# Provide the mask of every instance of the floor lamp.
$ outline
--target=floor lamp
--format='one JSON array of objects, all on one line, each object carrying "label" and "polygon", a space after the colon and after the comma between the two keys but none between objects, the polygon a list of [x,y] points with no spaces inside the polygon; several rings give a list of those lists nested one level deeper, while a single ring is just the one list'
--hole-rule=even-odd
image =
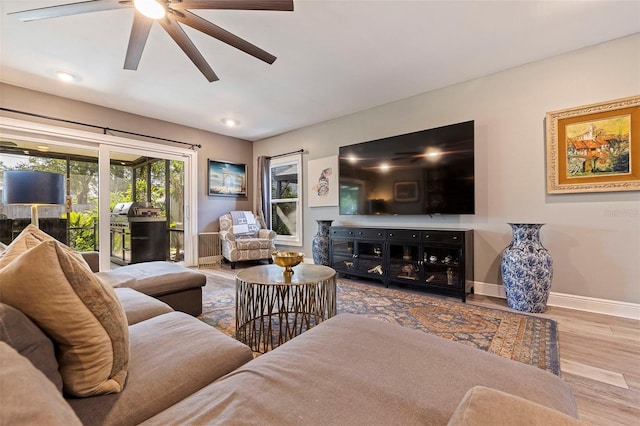
[{"label": "floor lamp", "polygon": [[38,227],[38,212],[37,207],[40,205],[59,205],[65,203],[65,177],[61,174],[47,172],[20,170],[5,170],[3,173],[3,185],[2,204],[31,205],[31,223]]}]

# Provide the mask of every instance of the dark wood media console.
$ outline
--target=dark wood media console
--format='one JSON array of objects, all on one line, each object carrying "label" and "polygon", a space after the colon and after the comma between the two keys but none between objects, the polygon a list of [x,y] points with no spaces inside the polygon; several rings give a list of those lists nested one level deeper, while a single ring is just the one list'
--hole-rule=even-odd
[{"label": "dark wood media console", "polygon": [[436,293],[454,295],[466,302],[466,294],[473,290],[473,230],[463,229],[416,229],[372,228],[333,226],[330,231],[330,264],[339,273],[345,275],[363,277],[379,280],[387,287],[391,284],[408,285]]}]

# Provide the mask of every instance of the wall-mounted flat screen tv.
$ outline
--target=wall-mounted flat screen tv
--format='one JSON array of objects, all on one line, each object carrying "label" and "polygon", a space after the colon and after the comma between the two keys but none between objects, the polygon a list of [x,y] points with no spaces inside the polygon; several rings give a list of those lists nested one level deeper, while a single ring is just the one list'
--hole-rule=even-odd
[{"label": "wall-mounted flat screen tv", "polygon": [[346,146],[339,147],[339,214],[344,215],[422,215],[445,214],[475,214],[474,151],[474,120],[460,123]]}]

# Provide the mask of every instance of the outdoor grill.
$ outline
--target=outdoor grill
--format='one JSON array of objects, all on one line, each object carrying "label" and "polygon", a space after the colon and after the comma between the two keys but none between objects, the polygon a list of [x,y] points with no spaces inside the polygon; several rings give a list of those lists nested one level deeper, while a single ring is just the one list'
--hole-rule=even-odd
[{"label": "outdoor grill", "polygon": [[160,216],[160,208],[155,208],[149,203],[128,202],[126,203],[118,203],[111,212],[110,219],[111,249],[110,253],[112,262],[122,265],[152,261],[166,260],[168,251],[168,234],[166,218]]}]

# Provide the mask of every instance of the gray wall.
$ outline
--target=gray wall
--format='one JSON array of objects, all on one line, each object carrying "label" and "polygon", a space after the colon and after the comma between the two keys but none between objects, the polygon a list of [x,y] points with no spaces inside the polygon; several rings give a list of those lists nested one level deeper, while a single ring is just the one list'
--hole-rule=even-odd
[{"label": "gray wall", "polygon": [[476,120],[476,215],[444,216],[375,217],[339,216],[337,207],[308,207],[305,200],[304,216],[304,250],[307,257],[311,257],[311,240],[316,231],[316,219],[335,219],[334,224],[410,227],[467,227],[475,229],[475,279],[480,282],[500,284],[499,266],[501,253],[512,237],[508,222],[543,222],[542,241],[554,258],[553,292],[635,303],[640,303],[640,192],[547,195],[545,188],[545,144],[544,121],[546,112],[640,94],[640,33],[632,36],[595,46],[375,108],[257,142],[254,146],[254,156],[278,154],[300,148],[306,149],[305,161],[337,154],[339,146],[469,120]]},{"label": "gray wall", "polygon": [[[250,142],[201,130],[77,101],[0,83],[0,103],[2,107],[22,111],[89,124],[190,143],[203,145],[198,151],[198,228],[200,232],[218,230],[218,217],[231,210],[242,210],[251,209],[253,188],[247,188],[248,198],[210,197],[206,193],[207,171],[207,158],[248,164],[248,180],[252,179],[252,143]],[[87,127],[71,125],[49,120],[36,119],[22,115],[0,111],[0,115],[27,121],[34,121],[56,126],[76,128],[87,131],[92,131]]]}]

